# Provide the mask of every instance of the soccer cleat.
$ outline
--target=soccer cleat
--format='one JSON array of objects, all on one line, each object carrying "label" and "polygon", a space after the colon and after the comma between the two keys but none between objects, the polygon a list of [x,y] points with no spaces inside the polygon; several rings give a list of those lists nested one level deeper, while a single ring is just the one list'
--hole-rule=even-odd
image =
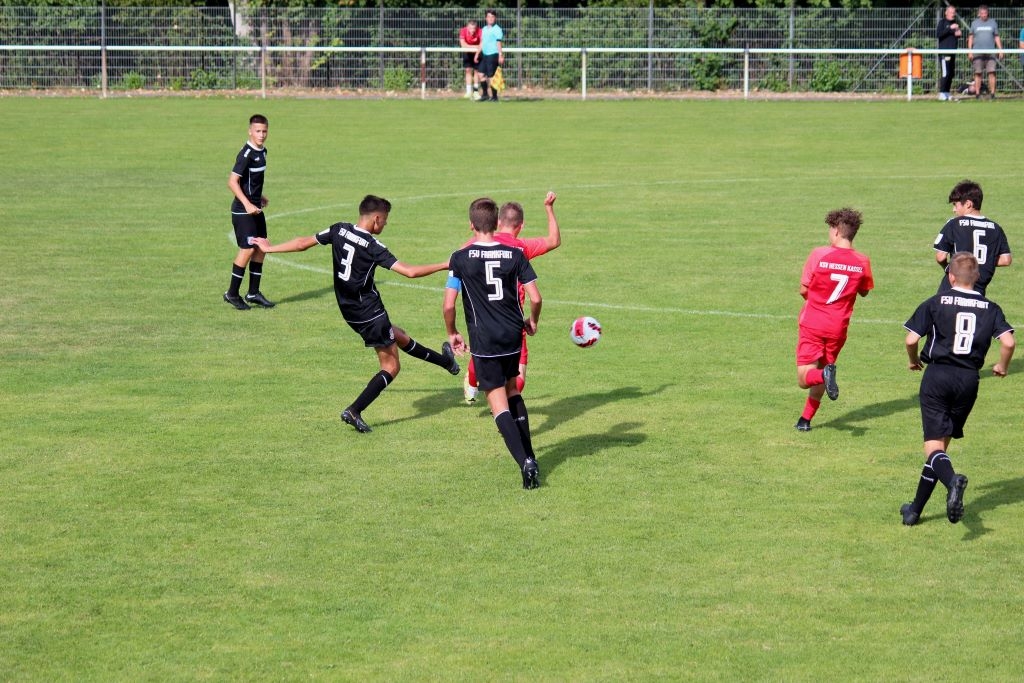
[{"label": "soccer cleat", "polygon": [[238,310],[249,310],[251,307],[243,301],[241,297],[224,292],[223,300]]},{"label": "soccer cleat", "polygon": [[468,372],[464,377],[464,398],[466,403],[470,405],[475,403],[478,393],[478,387],[473,386],[470,381]]},{"label": "soccer cleat", "polygon": [[958,523],[963,516],[964,512],[964,492],[968,484],[968,478],[961,474],[956,474],[953,479],[947,495],[947,518],[952,523]]},{"label": "soccer cleat", "polygon": [[822,370],[826,393],[829,399],[835,401],[839,395],[839,388],[836,379],[836,368],[835,364],[827,364]]},{"label": "soccer cleat", "polygon": [[369,425],[363,421],[359,413],[350,409],[345,409],[341,414],[341,419],[347,424],[352,425],[359,433],[368,433],[372,431]]},{"label": "soccer cleat", "polygon": [[902,518],[902,523],[907,526],[913,526],[917,524],[919,520],[920,514],[913,509],[913,504],[909,502],[901,506],[900,511]]},{"label": "soccer cleat", "polygon": [[245,296],[245,302],[251,304],[255,304],[264,308],[273,308],[276,304],[266,299],[260,291],[255,293],[250,293]]},{"label": "soccer cleat", "polygon": [[456,359],[452,348],[450,342],[444,342],[442,345],[442,355],[448,359],[450,363],[449,367],[447,368],[450,374],[454,375],[458,375],[460,371],[460,367]]},{"label": "soccer cleat", "polygon": [[800,417],[795,425],[795,429],[802,432],[806,432],[811,431],[811,425],[810,420],[803,417]]},{"label": "soccer cleat", "polygon": [[539,479],[539,469],[536,462],[533,458],[527,458],[522,468],[523,488],[528,490],[539,488],[540,484]]}]

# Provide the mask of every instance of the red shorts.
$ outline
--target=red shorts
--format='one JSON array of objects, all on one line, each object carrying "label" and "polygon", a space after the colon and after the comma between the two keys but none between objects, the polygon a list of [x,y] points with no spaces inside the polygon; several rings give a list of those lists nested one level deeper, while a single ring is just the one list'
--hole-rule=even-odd
[{"label": "red shorts", "polygon": [[823,360],[823,364],[830,364],[835,362],[847,339],[847,335],[845,331],[839,336],[800,326],[796,351],[796,361],[798,366],[811,365]]},{"label": "red shorts", "polygon": [[528,364],[528,357],[527,338],[528,336],[524,329],[522,337],[522,345],[520,355],[519,364],[524,366]]}]

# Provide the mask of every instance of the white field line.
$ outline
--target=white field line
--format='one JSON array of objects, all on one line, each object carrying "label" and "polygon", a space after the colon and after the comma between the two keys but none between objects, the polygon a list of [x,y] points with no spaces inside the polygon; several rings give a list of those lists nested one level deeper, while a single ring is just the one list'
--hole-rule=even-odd
[{"label": "white field line", "polygon": [[[544,297],[545,305],[571,306],[586,310],[598,309],[648,313],[759,319],[782,320],[792,321],[796,319],[796,315],[784,315],[717,310],[713,309],[690,309],[670,307],[656,307],[632,304],[616,304],[580,301],[559,300]],[[269,253],[266,257],[275,263],[285,266],[329,276],[331,271],[322,267],[293,262]],[[375,282],[379,286],[399,287],[432,292],[441,295],[445,288],[409,283],[384,280]],[[861,319],[855,317],[852,322],[870,324],[899,325],[902,321],[875,319]],[[230,236],[233,243],[233,232]]]},{"label": "white field line", "polygon": [[[795,320],[797,316],[705,309],[691,309],[668,307],[655,307],[633,304],[614,304],[593,302],[558,300],[545,298],[545,303],[550,305],[571,306],[587,309],[598,309],[667,314],[777,320]],[[341,208],[356,209],[352,201],[335,204],[313,207],[275,214],[267,217],[268,221],[272,218],[279,218]],[[268,259],[292,268],[328,275],[330,271],[321,267],[292,262],[274,255],[267,255]],[[409,202],[467,196],[464,192],[421,195],[405,197],[400,201]],[[392,282],[384,280],[376,284],[442,293],[443,288],[400,282]],[[766,182],[774,179],[752,178],[708,179],[702,182],[715,183],[729,182],[734,183]],[[885,176],[888,180],[917,179],[938,179],[952,177],[945,174],[916,176],[902,175]],[[852,322],[864,324],[901,325],[902,321],[879,319],[855,318]],[[572,189],[599,189],[624,186],[622,182],[603,184],[587,184],[575,186]],[[541,191],[536,188],[505,188],[492,194],[523,193],[533,191]],[[685,181],[675,180],[638,183],[637,186],[666,185],[678,184]],[[234,244],[234,232],[228,232],[227,237]]]}]

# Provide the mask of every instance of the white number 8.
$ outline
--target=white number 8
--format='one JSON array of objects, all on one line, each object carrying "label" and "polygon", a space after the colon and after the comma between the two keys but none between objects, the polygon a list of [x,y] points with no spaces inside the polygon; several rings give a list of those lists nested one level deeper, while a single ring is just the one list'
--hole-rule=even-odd
[{"label": "white number 8", "polygon": [[956,318],[956,333],[954,337],[953,353],[957,355],[966,355],[970,354],[973,344],[976,327],[976,314],[968,312],[958,312]]}]

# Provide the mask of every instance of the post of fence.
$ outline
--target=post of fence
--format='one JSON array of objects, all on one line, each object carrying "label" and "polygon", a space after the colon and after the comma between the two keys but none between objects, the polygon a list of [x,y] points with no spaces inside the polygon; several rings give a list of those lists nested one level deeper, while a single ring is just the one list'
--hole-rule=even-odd
[{"label": "post of fence", "polygon": [[268,28],[266,16],[267,9],[262,7],[261,12],[264,16],[264,20],[262,23],[261,37],[260,60],[261,88],[261,97],[266,100],[267,70],[267,38]]},{"label": "post of fence", "polygon": [[584,46],[581,50],[581,77],[582,99],[586,101],[587,93],[587,50]]},{"label": "post of fence", "polygon": [[420,70],[421,92],[421,99],[426,100],[426,48],[421,46],[420,57]]},{"label": "post of fence", "polygon": [[748,45],[744,45],[743,78],[743,92],[744,100],[748,99],[749,93],[749,71],[750,65],[749,63],[750,53]]},{"label": "post of fence", "polygon": [[101,86],[102,98],[107,98],[108,94],[108,72],[106,30],[106,9],[105,0],[101,2],[100,28],[101,64]]}]

